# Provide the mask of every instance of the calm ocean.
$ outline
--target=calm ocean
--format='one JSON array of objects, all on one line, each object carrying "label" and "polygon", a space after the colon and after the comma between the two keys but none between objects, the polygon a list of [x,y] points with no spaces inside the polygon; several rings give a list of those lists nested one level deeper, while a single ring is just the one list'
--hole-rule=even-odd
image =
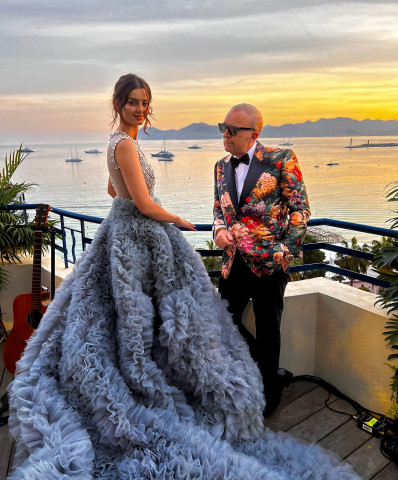
[{"label": "calm ocean", "polygon": [[[292,139],[292,148],[298,156],[308,191],[313,218],[324,217],[389,228],[385,221],[391,216],[390,210],[392,206],[385,199],[385,190],[387,185],[398,178],[398,147],[382,148],[345,149],[351,138],[334,137],[330,138],[302,138]],[[106,138],[102,144],[82,143],[76,145],[78,156],[84,160],[79,163],[68,163],[64,161],[69,155],[69,144],[32,144],[28,145],[34,152],[29,154],[14,176],[14,181],[31,181],[39,185],[26,196],[27,203],[43,202],[59,208],[94,216],[105,217],[110,208],[112,200],[107,194]],[[212,223],[213,185],[213,170],[215,162],[225,155],[221,140],[167,141],[166,149],[173,152],[175,156],[173,162],[162,162],[150,156],[161,149],[161,142],[146,140],[140,142],[142,149],[153,167],[156,177],[156,194],[165,208],[195,223]],[[210,238],[210,233],[194,233],[187,236],[194,245],[201,246]],[[4,158],[15,146],[0,145],[0,169],[3,165]],[[395,137],[369,137],[371,142],[397,142]],[[278,139],[260,139],[264,145],[277,146]],[[354,144],[366,143],[369,138],[357,137],[352,140]],[[367,241],[374,237],[363,234],[355,234],[360,241]],[[100,149],[100,154],[85,154],[85,149]],[[198,144],[203,148],[196,150],[187,149],[192,144]],[[347,240],[353,236],[352,232],[343,231]],[[334,166],[326,166],[330,162],[339,163]],[[89,228],[87,233],[92,234],[95,229]]]}]

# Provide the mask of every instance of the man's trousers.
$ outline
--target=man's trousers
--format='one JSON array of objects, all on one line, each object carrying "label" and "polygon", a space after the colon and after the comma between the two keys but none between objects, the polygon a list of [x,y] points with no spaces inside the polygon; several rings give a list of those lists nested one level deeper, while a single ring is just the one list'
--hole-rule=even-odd
[{"label": "man's trousers", "polygon": [[[265,392],[267,397],[267,391],[272,390],[276,382],[279,365],[280,347],[280,327],[283,308],[283,299],[286,286],[289,275],[280,268],[270,275],[259,277],[250,270],[237,251],[229,276],[225,279],[221,277],[219,283],[219,291],[222,298],[227,300],[229,304],[229,310],[232,314],[234,323],[238,326],[240,332],[247,342],[253,359],[257,362],[264,381]],[[256,338],[251,334],[242,323],[242,314],[250,299],[252,299],[256,330]]]}]

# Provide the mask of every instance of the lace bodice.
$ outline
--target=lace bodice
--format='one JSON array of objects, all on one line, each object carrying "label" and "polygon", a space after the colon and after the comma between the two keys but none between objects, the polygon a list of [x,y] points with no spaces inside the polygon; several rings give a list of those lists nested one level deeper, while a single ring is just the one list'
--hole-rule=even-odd
[{"label": "lace bodice", "polygon": [[109,141],[107,155],[108,168],[112,184],[116,192],[118,197],[131,198],[131,196],[128,190],[122,174],[115,158],[115,151],[119,142],[124,139],[128,139],[133,142],[137,150],[141,167],[147,186],[150,196],[154,197],[155,180],[155,176],[152,168],[146,159],[137,141],[125,133],[123,132],[117,131],[109,135]]}]

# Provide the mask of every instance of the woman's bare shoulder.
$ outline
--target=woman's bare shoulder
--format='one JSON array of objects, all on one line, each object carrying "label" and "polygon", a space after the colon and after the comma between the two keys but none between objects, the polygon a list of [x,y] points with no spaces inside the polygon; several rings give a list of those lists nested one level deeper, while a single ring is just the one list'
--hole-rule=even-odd
[{"label": "woman's bare shoulder", "polygon": [[133,155],[138,157],[137,148],[133,140],[134,139],[127,138],[125,137],[120,139],[115,150],[115,155],[116,155],[118,159]]}]

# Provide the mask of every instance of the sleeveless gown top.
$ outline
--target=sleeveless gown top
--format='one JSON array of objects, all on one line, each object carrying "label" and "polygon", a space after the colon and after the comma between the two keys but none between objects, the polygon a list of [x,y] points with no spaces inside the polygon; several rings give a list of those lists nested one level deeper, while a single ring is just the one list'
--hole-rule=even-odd
[{"label": "sleeveless gown top", "polygon": [[155,180],[155,176],[152,168],[146,159],[137,141],[125,133],[123,132],[117,131],[109,135],[109,140],[107,152],[107,163],[112,185],[115,190],[118,197],[131,199],[131,197],[120,169],[115,158],[115,154],[116,148],[120,141],[126,139],[133,142],[136,148],[138,154],[141,167],[149,193],[152,198],[154,197]]}]

